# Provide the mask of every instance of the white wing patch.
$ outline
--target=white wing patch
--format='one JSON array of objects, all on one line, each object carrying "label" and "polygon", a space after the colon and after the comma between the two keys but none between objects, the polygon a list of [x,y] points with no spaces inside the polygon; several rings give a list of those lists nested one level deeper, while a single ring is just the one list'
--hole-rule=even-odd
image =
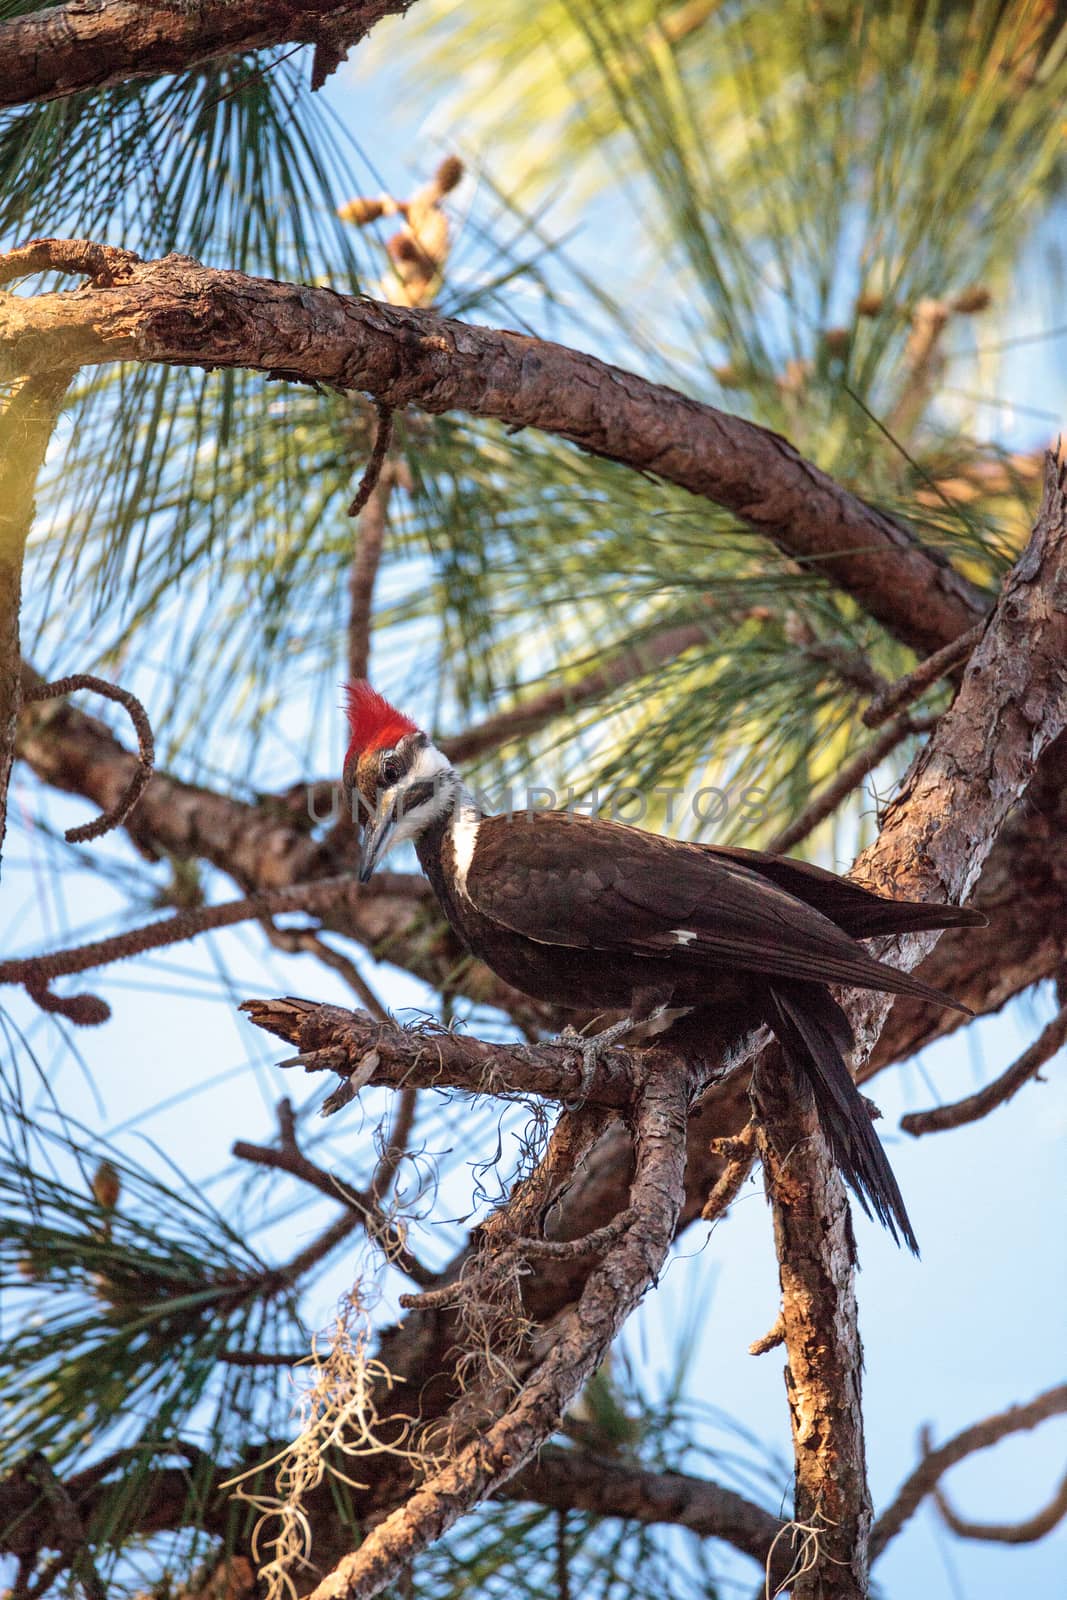
[{"label": "white wing patch", "polygon": [[686,946],[698,938],[698,934],[692,931],[683,929],[672,929],[671,932],[673,933],[676,943],[682,946]]}]

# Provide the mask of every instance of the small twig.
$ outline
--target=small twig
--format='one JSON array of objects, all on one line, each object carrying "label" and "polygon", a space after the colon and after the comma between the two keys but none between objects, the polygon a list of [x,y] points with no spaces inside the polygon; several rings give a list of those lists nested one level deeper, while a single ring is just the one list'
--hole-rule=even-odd
[{"label": "small twig", "polygon": [[280,1146],[261,1146],[237,1140],[230,1151],[235,1158],[288,1173],[348,1208],[345,1231],[362,1224],[370,1237],[381,1244],[390,1262],[415,1282],[425,1287],[436,1282],[436,1275],[417,1261],[406,1245],[399,1231],[383,1212],[372,1193],[352,1188],[308,1159],[297,1143],[291,1102],[286,1098],[279,1103]]},{"label": "small twig", "polygon": [[785,1342],[786,1332],[784,1314],[780,1311],[768,1332],[750,1344],[748,1353],[753,1356],[757,1356],[767,1353]]},{"label": "small twig", "polygon": [[263,1352],[252,1350],[234,1350],[222,1353],[218,1358],[222,1363],[240,1368],[292,1367],[307,1359],[307,1352]]},{"label": "small twig", "polygon": [[514,1240],[514,1248],[517,1253],[524,1256],[565,1261],[577,1260],[605,1249],[623,1235],[634,1219],[633,1207],[629,1207],[609,1222],[576,1239],[564,1241],[557,1241],[531,1237],[519,1237]]},{"label": "small twig", "polygon": [[929,731],[936,725],[937,717],[911,717],[902,714],[889,724],[880,735],[841,768],[836,778],[804,808],[795,820],[777,833],[766,847],[772,853],[785,853],[805,838],[838,807],[891,752],[908,737]]},{"label": "small twig", "polygon": [[1050,1500],[1039,1512],[1017,1523],[1001,1524],[973,1522],[960,1517],[951,1506],[940,1486],[934,1488],[932,1496],[943,1521],[959,1537],[979,1541],[1014,1545],[1038,1541],[1052,1531],[1067,1514],[1067,1474]]},{"label": "small twig", "polygon": [[1012,1098],[1021,1087],[1037,1075],[1040,1070],[1063,1046],[1067,1038],[1067,1005],[1057,1014],[1034,1042],[1005,1072],[978,1091],[956,1102],[905,1115],[900,1122],[902,1130],[916,1137],[932,1132],[956,1128],[977,1121]]},{"label": "small twig", "polygon": [[723,1157],[726,1164],[709,1193],[701,1212],[702,1221],[713,1221],[723,1214],[736,1197],[753,1164],[756,1145],[756,1124],[752,1119],[734,1138],[713,1141],[711,1148]]},{"label": "small twig", "polygon": [[[378,482],[392,436],[393,426],[393,409],[382,401],[375,401],[378,423],[374,445],[356,493],[348,509],[348,516],[356,518],[366,505]],[[375,558],[374,569],[378,565]]]},{"label": "small twig", "polygon": [[129,691],[93,675],[83,673],[73,675],[25,690],[22,697],[25,703],[61,698],[77,690],[89,690],[124,706],[133,723],[138,738],[138,766],[120,799],[93,821],[66,830],[64,837],[68,843],[82,843],[91,841],[122,825],[133,810],[152,777],[155,755],[154,739],[149,718],[141,702]]},{"label": "small twig", "polygon": [[265,919],[263,925],[271,944],[288,953],[310,953],[340,975],[359,998],[366,1010],[382,1021],[389,1021],[389,1014],[370,985],[363,977],[355,963],[323,940],[317,931],[310,929],[279,929],[270,919]]},{"label": "small twig", "polygon": [[398,1297],[400,1306],[404,1309],[420,1311],[430,1311],[455,1306],[466,1293],[467,1289],[465,1282],[459,1278],[437,1288],[416,1294],[408,1293],[402,1294]]},{"label": "small twig", "polygon": [[344,1213],[339,1217],[314,1240],[282,1267],[269,1270],[264,1276],[267,1281],[295,1284],[323,1260],[358,1227],[365,1219],[353,1211]]},{"label": "small twig", "polygon": [[942,1476],[955,1464],[978,1451],[989,1447],[1011,1434],[1032,1429],[1049,1417],[1067,1412],[1067,1384],[1061,1384],[1042,1393],[1029,1403],[1012,1407],[970,1426],[942,1445],[924,1453],[918,1465],[901,1486],[895,1498],[875,1522],[871,1537],[872,1559],[883,1551],[914,1513],[923,1500],[932,1493]]},{"label": "small twig", "polygon": [[869,728],[874,729],[886,722],[888,718],[912,703],[931,685],[968,657],[982,635],[986,624],[980,623],[925,659],[910,673],[883,688],[875,697],[862,715],[862,722]]},{"label": "small twig", "polygon": [[406,1087],[400,1091],[394,1116],[377,1166],[369,1186],[369,1193],[376,1203],[380,1204],[391,1188],[401,1163],[408,1149],[417,1111],[418,1091],[411,1087]]}]

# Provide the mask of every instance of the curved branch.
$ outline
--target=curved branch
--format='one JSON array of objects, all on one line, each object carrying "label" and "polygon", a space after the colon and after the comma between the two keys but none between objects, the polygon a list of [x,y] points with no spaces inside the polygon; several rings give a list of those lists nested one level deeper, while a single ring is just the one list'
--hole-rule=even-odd
[{"label": "curved branch", "polygon": [[935,1131],[953,1129],[978,1120],[1012,1098],[1021,1087],[1037,1075],[1040,1070],[1062,1047],[1067,1039],[1067,1007],[1063,1007],[1035,1041],[1006,1071],[980,1090],[952,1104],[934,1107],[924,1112],[906,1114],[899,1122],[902,1130],[916,1137]]},{"label": "curved branch", "polygon": [[157,0],[75,0],[2,23],[0,32],[0,108],[63,97],[80,90],[106,87],[136,79],[184,71],[214,59],[284,43],[311,43],[329,55],[322,76],[385,15],[404,14],[415,0],[230,0],[220,5],[159,4]]},{"label": "curved branch", "polygon": [[[988,598],[901,524],[853,496],[776,434],[573,349],[515,333],[467,325],[434,313],[200,266],[184,256],[134,264],[122,282],[90,284],[77,293],[5,298],[0,307],[0,372],[44,371],[63,364],[89,365],[126,359],[218,367],[240,367],[366,393],[394,409],[413,404],[434,414],[457,409],[517,427],[534,427],[570,440],[584,450],[646,472],[727,508],[797,561],[813,563],[898,638],[924,653],[941,647],[975,624],[988,609]],[[70,243],[45,241],[35,247],[70,254]]]},{"label": "curved branch", "polygon": [[65,697],[76,690],[88,690],[123,705],[130,717],[138,738],[138,764],[124,792],[115,803],[93,821],[66,830],[64,836],[68,843],[89,842],[122,825],[136,806],[153,775],[155,754],[154,737],[148,716],[143,705],[133,693],[115,684],[91,674],[79,673],[52,682],[35,685],[25,692],[26,702],[38,702]]},{"label": "curved branch", "polygon": [[979,1541],[1016,1545],[1035,1542],[1045,1537],[1067,1516],[1067,1473],[1052,1498],[1039,1512],[1019,1522],[1007,1524],[977,1523],[962,1518],[954,1511],[940,1487],[933,1489],[933,1498],[943,1521],[958,1537]]},{"label": "curved branch", "polygon": [[1030,1430],[1051,1416],[1067,1413],[1067,1383],[1045,1391],[1027,1404],[1017,1405],[970,1426],[942,1445],[926,1452],[919,1464],[902,1485],[893,1501],[877,1519],[871,1535],[871,1558],[878,1556],[899,1532],[925,1498],[933,1492],[941,1477],[958,1462],[1014,1433]]}]

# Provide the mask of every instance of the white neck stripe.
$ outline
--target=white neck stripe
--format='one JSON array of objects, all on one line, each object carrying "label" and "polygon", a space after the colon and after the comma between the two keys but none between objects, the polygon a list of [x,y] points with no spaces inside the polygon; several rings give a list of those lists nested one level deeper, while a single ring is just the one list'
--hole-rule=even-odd
[{"label": "white neck stripe", "polygon": [[462,895],[467,895],[467,876],[473,859],[481,817],[472,795],[466,788],[461,787],[450,819],[449,830],[454,860],[456,885]]}]

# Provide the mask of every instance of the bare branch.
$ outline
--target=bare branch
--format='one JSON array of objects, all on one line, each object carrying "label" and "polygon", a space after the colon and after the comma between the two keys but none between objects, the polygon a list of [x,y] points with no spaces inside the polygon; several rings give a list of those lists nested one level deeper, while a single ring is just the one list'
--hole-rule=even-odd
[{"label": "bare branch", "polygon": [[[1063,661],[1067,655],[1067,615],[1058,599],[1067,555],[1067,468],[1051,455],[1047,458],[1045,493],[1030,542],[1006,581],[993,618],[969,660],[958,696],[919,755],[884,814],[878,841],[858,860],[853,874],[880,892],[907,898],[965,902],[1002,827],[1030,785],[1040,757],[1067,726],[1067,698],[1063,691]],[[864,1058],[876,1041],[891,1003],[890,997],[863,993],[847,1006]],[[917,933],[886,943],[896,964],[912,969],[937,942],[937,933]]]},{"label": "bare branch", "polygon": [[[384,1214],[374,1193],[357,1189],[313,1163],[300,1149],[296,1138],[291,1103],[285,1098],[279,1104],[280,1145],[262,1146],[236,1140],[230,1153],[237,1159],[288,1173],[348,1208],[350,1215],[342,1220],[346,1225],[337,1236],[341,1239],[357,1225],[363,1226],[370,1237],[380,1243],[388,1259],[415,1282],[425,1287],[435,1282],[437,1277],[414,1258],[397,1226]],[[306,1270],[306,1263],[301,1263],[300,1272]]]},{"label": "bare branch", "polygon": [[935,725],[936,718],[911,718],[905,715],[895,719],[881,734],[841,768],[837,775],[820,794],[814,797],[795,819],[776,834],[766,847],[773,853],[786,853],[807,837],[822,822],[827,819],[881,762],[906,738],[928,731]]},{"label": "bare branch", "polygon": [[1030,1047],[1002,1074],[978,1091],[952,1104],[934,1107],[924,1112],[910,1113],[901,1118],[900,1126],[906,1132],[917,1137],[930,1132],[956,1128],[978,1120],[1009,1100],[1026,1083],[1036,1076],[1040,1070],[1063,1046],[1067,1038],[1067,1007],[1063,1007]]},{"label": "bare branch", "polygon": [[34,686],[26,691],[24,697],[27,702],[37,702],[66,697],[76,690],[88,690],[121,704],[127,710],[137,734],[139,759],[137,768],[121,798],[93,821],[67,830],[64,835],[68,843],[89,842],[122,825],[130,815],[151,779],[154,767],[155,751],[153,732],[145,707],[130,691],[94,675],[81,673]]},{"label": "bare branch", "polygon": [[356,547],[351,565],[349,583],[348,669],[350,680],[367,678],[370,658],[371,624],[374,589],[383,548],[387,523],[387,511],[392,485],[388,474],[371,492],[360,514]]},{"label": "bare branch", "polygon": [[[526,1046],[492,1044],[439,1027],[406,1029],[394,1024],[382,1024],[364,1013],[288,997],[269,1001],[247,1000],[240,1007],[255,1025],[295,1045],[300,1053],[284,1064],[301,1065],[307,1071],[333,1071],[343,1078],[359,1073],[363,1083],[398,1088],[460,1089],[470,1093],[491,1095],[530,1094],[563,1101],[576,1095],[582,1070],[575,1052],[566,1044]],[[604,1053],[587,1096],[590,1107],[625,1109],[633,1099],[633,1057],[620,1049]],[[361,1072],[372,1053],[376,1058],[368,1071]]]},{"label": "bare branch", "polygon": [[392,436],[393,426],[393,409],[381,402],[376,402],[378,423],[373,447],[355,496],[348,509],[348,516],[355,518],[364,509],[378,483]]},{"label": "bare branch", "polygon": [[919,1464],[904,1482],[890,1505],[881,1513],[872,1531],[871,1546],[872,1559],[880,1555],[950,1468],[967,1457],[998,1442],[1011,1434],[1032,1429],[1051,1416],[1067,1413],[1067,1383],[1045,1391],[1027,1404],[1018,1405],[970,1426],[942,1445],[925,1453]]},{"label": "bare branch", "polygon": [[314,912],[352,897],[359,889],[349,877],[300,885],[214,906],[190,908],[165,919],[106,938],[61,951],[0,962],[0,983],[22,983],[31,994],[61,977],[79,973],[189,939],[197,934],[290,911]]},{"label": "bare branch", "polygon": [[926,689],[965,659],[981,637],[984,624],[978,624],[958,638],[926,658],[910,673],[880,691],[864,712],[862,719],[866,726],[873,729],[880,726],[891,716],[919,698]]},{"label": "bare branch", "polygon": [[934,1488],[932,1496],[943,1521],[959,1537],[979,1541],[1016,1545],[1038,1541],[1052,1531],[1067,1514],[1067,1473],[1051,1499],[1040,1511],[1026,1519],[1015,1523],[1002,1524],[975,1522],[964,1519],[953,1509],[940,1486]]},{"label": "bare branch", "polygon": [[[844,1185],[809,1107],[798,1097],[792,1075],[776,1048],[753,1075],[752,1095],[759,1121],[759,1146],[772,1208],[782,1302],[779,1322],[788,1362],[786,1380],[795,1462],[795,1523],[812,1534],[789,1591],[797,1600],[858,1600],[868,1593],[868,1547],[872,1510],[867,1480],[861,1392],[863,1359],[857,1319],[855,1242]],[[779,1341],[773,1338],[753,1346],[753,1354]]]},{"label": "bare branch", "polygon": [[[393,408],[413,404],[434,413],[460,409],[517,427],[536,427],[571,440],[583,449],[659,477],[728,508],[797,561],[817,561],[819,572],[844,589],[896,636],[921,651],[936,650],[973,625],[987,611],[986,597],[902,525],[855,498],[775,434],[574,350],[507,331],[468,326],[431,312],[205,268],[185,258],[137,263],[122,283],[89,285],[77,295],[7,296],[0,307],[0,374],[129,359],[187,365],[242,367],[368,393]],[[70,245],[57,241],[54,250],[69,255]]]},{"label": "bare branch", "polygon": [[[523,1468],[497,1495],[504,1499],[527,1499],[564,1510],[582,1510],[598,1516],[621,1517],[647,1524],[662,1522],[684,1527],[700,1536],[723,1539],[765,1567],[775,1538],[784,1525],[777,1517],[718,1484],[673,1472],[654,1472],[620,1460],[548,1445],[529,1466]],[[785,1554],[772,1563],[772,1582],[781,1582],[789,1568]]]},{"label": "bare branch", "polygon": [[389,1013],[357,967],[349,958],[329,944],[314,930],[279,928],[270,920],[262,924],[272,945],[290,954],[304,953],[313,955],[326,966],[338,973],[359,998],[366,1010],[381,1021],[389,1021]]},{"label": "bare branch", "polygon": [[404,14],[415,0],[228,0],[228,4],[212,6],[155,3],[151,0],[74,0],[0,24],[0,107],[53,99],[86,89],[107,87],[135,79],[187,71],[208,61],[284,43],[314,44],[317,48],[312,87],[317,87],[383,15]]}]

